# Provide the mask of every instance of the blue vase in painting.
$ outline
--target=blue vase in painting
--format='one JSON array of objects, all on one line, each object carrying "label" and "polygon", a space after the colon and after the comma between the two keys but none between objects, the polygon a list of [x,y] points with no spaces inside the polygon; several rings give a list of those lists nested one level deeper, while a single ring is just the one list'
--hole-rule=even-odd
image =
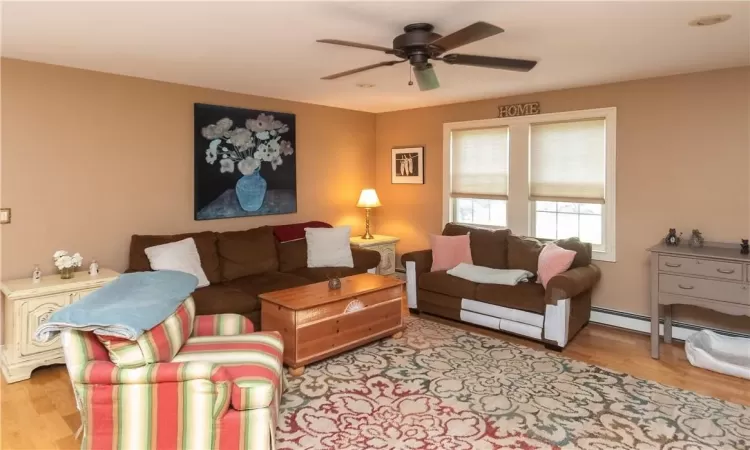
[{"label": "blue vase in painting", "polygon": [[267,181],[259,174],[259,170],[255,170],[252,174],[245,175],[237,181],[235,190],[240,205],[243,210],[249,212],[255,212],[259,210],[263,204],[267,188]]}]

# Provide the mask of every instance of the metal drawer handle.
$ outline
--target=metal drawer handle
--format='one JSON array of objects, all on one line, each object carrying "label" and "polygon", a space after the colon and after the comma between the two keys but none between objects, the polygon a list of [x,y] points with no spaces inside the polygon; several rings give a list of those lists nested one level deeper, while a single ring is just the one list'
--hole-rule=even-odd
[{"label": "metal drawer handle", "polygon": [[694,289],[694,286],[685,286],[681,284],[678,284],[678,287],[685,290],[690,290]]},{"label": "metal drawer handle", "polygon": [[735,270],[734,269],[724,270],[720,268],[717,268],[716,271],[723,274],[731,274],[735,272]]},{"label": "metal drawer handle", "polygon": [[681,267],[682,264],[670,264],[669,262],[665,262],[665,266],[672,268],[676,268]]}]

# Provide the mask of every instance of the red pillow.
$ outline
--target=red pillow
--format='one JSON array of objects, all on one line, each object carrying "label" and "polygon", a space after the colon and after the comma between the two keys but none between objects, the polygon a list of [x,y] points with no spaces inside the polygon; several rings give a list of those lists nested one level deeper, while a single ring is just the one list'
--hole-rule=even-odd
[{"label": "red pillow", "polygon": [[273,232],[277,240],[282,243],[296,240],[305,239],[305,228],[333,228],[330,224],[318,221],[311,221],[302,223],[283,225],[273,227]]},{"label": "red pillow", "polygon": [[473,264],[470,247],[470,236],[467,234],[456,236],[430,235],[433,262],[431,271],[449,270],[461,263]]}]

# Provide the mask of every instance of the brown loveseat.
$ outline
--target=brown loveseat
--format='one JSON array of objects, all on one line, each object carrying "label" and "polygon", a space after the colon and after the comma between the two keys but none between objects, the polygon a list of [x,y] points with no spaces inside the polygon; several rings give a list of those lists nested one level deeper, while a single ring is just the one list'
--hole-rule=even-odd
[{"label": "brown loveseat", "polygon": [[280,242],[273,231],[284,228],[288,237],[290,228],[302,230],[307,224],[294,224],[277,227],[266,226],[242,231],[217,233],[208,231],[196,233],[173,235],[133,235],[131,240],[128,272],[152,270],[144,250],[149,247],[176,241],[191,237],[195,240],[202,267],[210,283],[207,287],[199,288],[193,294],[197,314],[239,313],[247,317],[260,329],[260,309],[259,294],[324,281],[333,276],[342,277],[366,272],[377,267],[381,257],[377,251],[352,248],[354,268],[307,268],[307,246],[304,238]]},{"label": "brown loveseat", "polygon": [[[570,270],[551,278],[546,289],[534,279],[514,286],[476,283],[449,275],[444,271],[431,272],[432,250],[408,252],[401,257],[407,273],[407,292],[410,306],[415,306],[419,311],[495,329],[543,341],[548,348],[562,349],[588,321],[591,309],[591,291],[600,278],[600,269],[591,263],[591,246],[574,238],[556,241],[559,246],[577,252]],[[508,230],[490,230],[448,223],[443,231],[443,235],[458,235],[469,234],[473,264],[499,269],[524,269],[536,274],[538,257],[543,245],[539,240],[514,235]]]}]

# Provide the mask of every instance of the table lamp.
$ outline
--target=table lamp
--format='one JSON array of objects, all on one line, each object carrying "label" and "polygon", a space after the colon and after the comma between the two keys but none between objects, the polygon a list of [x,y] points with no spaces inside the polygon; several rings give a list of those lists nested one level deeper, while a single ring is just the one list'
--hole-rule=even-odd
[{"label": "table lamp", "polygon": [[365,208],[366,214],[366,229],[362,239],[373,239],[373,236],[370,232],[370,216],[371,208],[382,206],[376,193],[375,189],[363,189],[360,196],[359,200],[356,206],[358,207]]}]

